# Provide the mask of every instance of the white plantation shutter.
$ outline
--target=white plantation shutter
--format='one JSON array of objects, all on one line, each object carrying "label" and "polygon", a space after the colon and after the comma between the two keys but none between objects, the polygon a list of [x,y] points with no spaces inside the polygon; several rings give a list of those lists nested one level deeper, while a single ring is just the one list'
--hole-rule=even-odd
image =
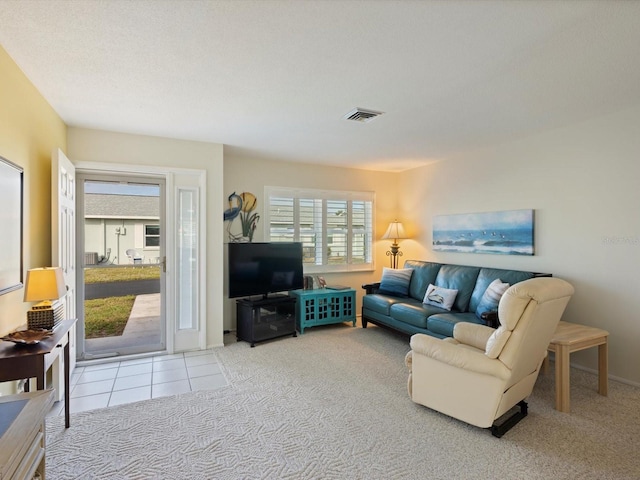
[{"label": "white plantation shutter", "polygon": [[298,199],[299,212],[299,234],[296,240],[303,243],[303,263],[311,265],[322,265],[322,259],[323,242],[322,231],[322,200],[303,198],[305,199]]},{"label": "white plantation shutter", "polygon": [[354,264],[367,264],[372,262],[372,253],[371,249],[373,237],[372,224],[373,226],[372,211],[372,203],[364,201],[353,201],[351,205],[352,210],[351,217],[352,224],[351,229],[353,237],[351,244],[351,259]]},{"label": "white plantation shutter", "polygon": [[347,201],[327,200],[327,219],[326,223],[327,237],[327,258],[326,263],[332,265],[348,264],[348,253],[347,249],[348,239],[348,221]]},{"label": "white plantation shutter", "polygon": [[269,226],[270,231],[269,233],[270,241],[279,242],[290,242],[294,241],[295,231],[294,206],[294,198],[272,197],[268,205],[268,215],[270,219]]},{"label": "white plantation shutter", "polygon": [[303,242],[303,261],[306,273],[372,269],[373,215],[373,206],[374,194],[367,192],[348,192],[292,189],[276,187],[265,187],[266,204],[265,233],[266,241],[287,242]]}]

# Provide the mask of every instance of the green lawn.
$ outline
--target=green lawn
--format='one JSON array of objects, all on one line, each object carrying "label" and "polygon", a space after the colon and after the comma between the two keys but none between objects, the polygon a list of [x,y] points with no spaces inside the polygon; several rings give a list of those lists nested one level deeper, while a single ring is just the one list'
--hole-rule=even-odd
[{"label": "green lawn", "polygon": [[[136,295],[127,295],[127,296],[85,300],[85,338],[89,339],[122,335],[130,314]],[[85,283],[88,284],[120,281],[124,282],[128,281],[152,279],[160,279],[160,265],[130,265],[128,266],[108,266],[89,268],[85,268]]]},{"label": "green lawn", "polygon": [[109,266],[92,268],[85,268],[85,284],[96,283],[100,283],[116,281],[128,281],[148,279],[156,279],[160,278],[160,265],[134,265],[129,266],[121,266],[113,267]]},{"label": "green lawn", "polygon": [[121,297],[112,297],[100,299],[85,300],[85,339],[98,338],[122,335],[130,314],[135,298],[134,294]]}]

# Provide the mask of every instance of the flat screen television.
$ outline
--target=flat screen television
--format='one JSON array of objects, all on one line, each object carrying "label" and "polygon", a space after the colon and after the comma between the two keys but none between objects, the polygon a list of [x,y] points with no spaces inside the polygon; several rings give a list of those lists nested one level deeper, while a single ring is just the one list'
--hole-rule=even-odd
[{"label": "flat screen television", "polygon": [[302,244],[297,242],[291,243],[229,243],[228,251],[229,297],[233,298],[260,295],[266,298],[269,293],[281,292],[303,288]]}]

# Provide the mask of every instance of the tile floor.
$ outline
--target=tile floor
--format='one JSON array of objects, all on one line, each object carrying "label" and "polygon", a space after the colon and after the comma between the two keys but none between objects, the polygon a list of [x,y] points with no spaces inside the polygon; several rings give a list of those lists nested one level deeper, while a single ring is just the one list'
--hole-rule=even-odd
[{"label": "tile floor", "polygon": [[[73,413],[112,406],[193,391],[219,388],[228,385],[213,353],[207,350],[126,360],[76,367],[70,380],[70,412]],[[64,415],[64,401],[54,403],[49,415]]]}]

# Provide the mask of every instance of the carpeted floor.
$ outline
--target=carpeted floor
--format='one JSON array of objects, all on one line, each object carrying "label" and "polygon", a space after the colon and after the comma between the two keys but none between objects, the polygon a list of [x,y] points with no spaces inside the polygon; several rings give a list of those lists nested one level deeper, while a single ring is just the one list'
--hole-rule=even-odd
[{"label": "carpeted floor", "polygon": [[529,416],[499,440],[488,431],[473,427],[411,402],[406,392],[406,370],[402,361],[408,349],[408,339],[374,326],[364,329],[340,325],[309,329],[304,335],[280,339],[251,348],[244,341],[214,350],[230,385],[219,390],[190,393],[72,415],[70,429],[64,430],[62,417],[51,417],[47,422],[47,479],[477,479],[640,479],[640,412],[640,389],[610,381],[609,397],[598,396],[596,376],[572,368],[572,414],[563,414],[553,409],[553,373],[541,375],[529,403]]}]

